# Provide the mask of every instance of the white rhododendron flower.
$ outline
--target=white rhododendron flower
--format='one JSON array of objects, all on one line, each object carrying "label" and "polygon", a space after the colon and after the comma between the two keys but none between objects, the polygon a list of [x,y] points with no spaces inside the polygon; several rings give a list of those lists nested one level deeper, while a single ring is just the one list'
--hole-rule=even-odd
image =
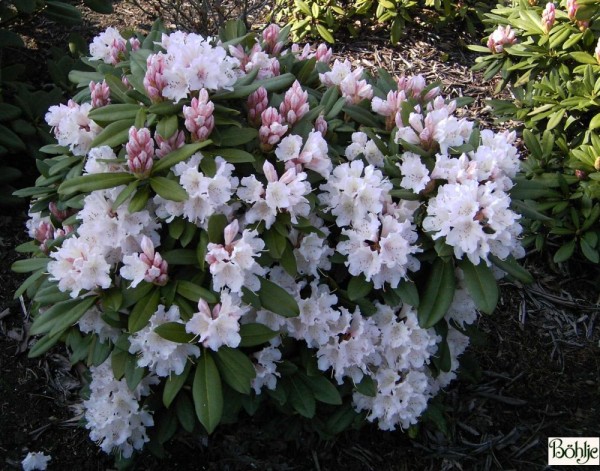
[{"label": "white rhododendron flower", "polygon": [[46,455],[42,452],[28,452],[27,456],[21,461],[23,471],[31,471],[38,470],[43,471],[47,469],[48,463],[52,458]]}]

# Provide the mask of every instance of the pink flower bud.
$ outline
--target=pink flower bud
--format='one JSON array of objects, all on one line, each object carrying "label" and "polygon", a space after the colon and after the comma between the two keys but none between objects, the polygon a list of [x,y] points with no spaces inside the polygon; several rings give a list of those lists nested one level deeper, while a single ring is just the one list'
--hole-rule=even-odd
[{"label": "pink flower bud", "polygon": [[333,53],[332,49],[328,47],[325,43],[320,43],[316,50],[316,57],[317,61],[327,63],[329,63],[332,57]]},{"label": "pink flower bud", "polygon": [[122,75],[121,77],[121,81],[125,87],[129,88],[127,89],[132,89],[132,87],[127,78],[125,75]]},{"label": "pink flower bud", "polygon": [[284,43],[278,41],[280,31],[280,27],[276,24],[271,24],[263,31],[264,49],[265,51],[273,55],[277,55],[280,53]]},{"label": "pink flower bud", "polygon": [[279,110],[284,120],[291,125],[295,124],[298,121],[309,111],[308,97],[308,93],[302,90],[302,88],[299,82],[295,81],[290,89],[285,93],[284,100],[280,105]]},{"label": "pink flower bud", "polygon": [[328,124],[323,115],[319,115],[315,122],[315,129],[319,132],[320,132],[323,137],[325,137],[327,133],[328,128]]},{"label": "pink flower bud", "polygon": [[554,25],[556,13],[555,5],[549,1],[546,6],[542,14],[542,19],[541,19],[543,31],[548,34]]},{"label": "pink flower bud", "polygon": [[89,87],[91,94],[91,99],[92,107],[97,108],[107,105],[111,102],[110,95],[110,90],[108,85],[105,80],[100,83],[96,83],[93,81],[90,82]]},{"label": "pink flower bud", "polygon": [[144,279],[147,282],[156,284],[161,286],[165,285],[168,279],[168,265],[166,261],[162,259],[161,255],[155,251],[154,245],[151,239],[144,235],[140,244],[142,249],[142,254],[140,255],[140,259],[147,267]]},{"label": "pink flower bud", "polygon": [[61,222],[72,214],[74,214],[70,211],[66,210],[59,210],[55,202],[50,202],[49,205],[49,209],[52,215],[60,222]]},{"label": "pink flower bud", "polygon": [[261,124],[261,115],[263,111],[267,109],[268,105],[268,97],[267,90],[263,87],[259,87],[256,91],[249,95],[247,103],[248,109],[248,121],[252,126],[257,127]]},{"label": "pink flower bud", "polygon": [[576,23],[578,28],[582,33],[586,31],[589,27],[589,21],[585,20],[578,20]]},{"label": "pink flower bud", "polygon": [[487,45],[490,50],[494,53],[503,53],[505,45],[510,45],[515,44],[517,40],[515,36],[515,32],[511,29],[510,25],[503,27],[500,25],[489,37]]},{"label": "pink flower bud", "polygon": [[54,228],[50,222],[45,221],[41,221],[38,226],[35,230],[35,239],[43,245],[49,240],[53,239],[54,232]]},{"label": "pink flower bud", "polygon": [[185,127],[192,135],[192,141],[205,141],[211,133],[214,127],[214,119],[213,114],[214,108],[214,104],[209,100],[208,93],[205,89],[201,89],[198,98],[193,98],[190,107],[186,106],[183,107],[183,114],[185,118]]},{"label": "pink flower bud", "polygon": [[266,160],[263,165],[263,171],[268,181],[272,183],[278,181],[278,178],[276,170],[274,166],[270,162]]},{"label": "pink flower bud", "polygon": [[122,56],[126,51],[126,45],[125,41],[121,39],[114,39],[111,46],[109,63],[114,65],[120,62]]},{"label": "pink flower bud", "polygon": [[158,158],[161,158],[173,151],[178,149],[182,147],[185,143],[185,135],[183,131],[177,131],[169,138],[165,140],[164,138],[157,133],[156,132],[154,138],[158,147],[155,153]]},{"label": "pink flower bud", "polygon": [[576,169],[575,171],[575,175],[579,181],[584,181],[588,179],[588,175],[585,171],[578,169]]},{"label": "pink flower bud", "polygon": [[136,51],[140,49],[141,48],[141,44],[138,38],[134,37],[133,37],[129,39],[129,42],[131,46],[131,50],[134,51]]},{"label": "pink flower bud", "polygon": [[225,227],[224,232],[224,241],[226,246],[229,246],[233,242],[239,231],[239,224],[237,219],[234,219],[230,224]]},{"label": "pink flower bud", "polygon": [[579,7],[577,0],[567,0],[567,14],[570,20],[574,21],[576,18],[576,14]]},{"label": "pink flower bud", "polygon": [[146,128],[137,129],[132,126],[129,131],[129,140],[126,146],[126,150],[128,158],[128,166],[131,172],[137,176],[143,178],[149,175],[153,165],[154,147],[154,142],[151,137],[150,130]]},{"label": "pink flower bud", "polygon": [[147,57],[147,70],[143,80],[143,84],[146,91],[151,100],[155,102],[162,100],[162,92],[168,83],[164,76],[165,66],[165,56],[160,53]]},{"label": "pink flower bud", "polygon": [[270,107],[261,113],[261,120],[262,124],[259,130],[259,134],[260,146],[263,151],[267,152],[273,149],[273,146],[279,142],[288,129],[288,126],[282,124],[283,121],[276,108]]},{"label": "pink flower bud", "polygon": [[298,60],[304,60],[310,57],[310,46],[309,44],[305,44],[305,46],[301,49],[299,45],[295,43],[293,43],[291,47],[291,49],[292,53],[296,56]]}]

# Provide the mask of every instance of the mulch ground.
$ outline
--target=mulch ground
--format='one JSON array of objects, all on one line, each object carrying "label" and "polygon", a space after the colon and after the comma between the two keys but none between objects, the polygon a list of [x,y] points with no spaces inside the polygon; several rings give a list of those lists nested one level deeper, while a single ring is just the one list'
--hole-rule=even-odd
[{"label": "mulch ground", "polygon": [[[459,377],[439,398],[447,425],[446,435],[424,426],[413,440],[402,432],[384,433],[369,425],[326,442],[307,432],[285,437],[285,423],[273,431],[257,418],[246,418],[234,426],[220,427],[212,437],[179,436],[169,444],[169,454],[163,462],[144,454],[135,468],[166,471],[178,469],[225,470],[454,470],[543,470],[547,468],[547,438],[551,436],[598,436],[600,411],[600,340],[598,290],[600,275],[598,268],[574,262],[567,267],[557,267],[540,255],[527,258],[527,267],[538,280],[531,287],[502,283],[501,301],[494,315],[481,317],[477,325],[479,332],[463,361]],[[0,469],[18,469],[27,451],[43,451],[53,456],[49,469],[102,470],[113,468],[113,460],[98,449],[75,417],[80,376],[70,368],[65,349],[58,347],[43,359],[27,359],[27,301],[11,299],[22,278],[10,272],[10,264],[19,257],[12,248],[25,241],[24,214],[17,211],[0,217]],[[470,70],[474,57],[461,46],[475,41],[452,33],[441,33],[420,27],[410,29],[399,45],[393,47],[379,35],[363,34],[359,40],[342,41],[334,48],[337,55],[371,69],[382,67],[395,75],[422,73],[428,80],[439,80],[448,96],[472,96],[475,100],[465,114],[471,117],[477,115],[488,126],[494,123],[483,102],[492,95],[495,84],[482,82],[481,77]],[[89,33],[110,25],[123,29],[149,25],[151,21],[131,5],[116,0],[114,14],[107,17],[86,12],[86,26],[80,30]],[[60,44],[64,34],[43,22],[29,40],[41,50],[49,43]]]}]

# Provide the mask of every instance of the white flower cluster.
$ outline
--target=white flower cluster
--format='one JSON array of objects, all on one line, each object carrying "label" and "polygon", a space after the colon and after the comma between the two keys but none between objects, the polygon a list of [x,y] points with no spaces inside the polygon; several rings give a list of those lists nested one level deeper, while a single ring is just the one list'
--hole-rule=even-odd
[{"label": "white flower cluster", "polygon": [[166,85],[162,90],[162,96],[175,102],[187,97],[191,92],[203,89],[214,91],[224,88],[228,90],[243,73],[239,68],[239,60],[230,56],[223,47],[211,45],[212,38],[205,38],[197,34],[178,31],[168,35],[163,34],[161,45],[166,51],[150,56],[148,60],[149,70],[155,62],[161,62],[164,66],[161,71],[162,77]]},{"label": "white flower cluster", "polygon": [[99,133],[101,129],[95,122],[89,119],[88,115],[92,107],[91,103],[86,103],[79,105],[70,99],[67,105],[59,104],[61,105],[51,106],[45,116],[46,123],[53,128],[54,135],[60,145],[68,147],[75,156],[85,156],[90,149],[92,141]]},{"label": "white flower cluster", "polygon": [[90,398],[83,403],[85,410],[86,428],[90,429],[90,438],[98,443],[102,450],[109,453],[115,450],[122,454],[124,458],[129,458],[134,450],[140,450],[149,439],[146,433],[146,428],[155,424],[149,411],[139,405],[140,397],[150,394],[149,385],[157,378],[146,377],[132,393],[127,385],[125,379],[118,380],[114,379],[110,359],[97,367],[91,367],[92,381],[90,385]]}]

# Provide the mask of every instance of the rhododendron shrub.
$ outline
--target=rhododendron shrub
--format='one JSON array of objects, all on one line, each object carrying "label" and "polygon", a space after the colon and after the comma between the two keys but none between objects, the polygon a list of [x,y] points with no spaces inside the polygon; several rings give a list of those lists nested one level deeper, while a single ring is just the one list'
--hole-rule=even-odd
[{"label": "rhododendron shrub", "polygon": [[492,313],[498,300],[497,275],[526,276],[513,260],[521,256],[519,216],[511,210],[509,192],[519,165],[514,132],[492,133],[455,114],[456,105],[420,76],[394,79],[382,70],[377,81],[346,61],[332,60],[325,48],[286,47],[286,31],[279,31],[273,48],[273,26],[263,38],[245,34],[234,24],[218,39],[177,32],[125,40],[113,29],[93,40],[88,71],[73,71],[71,77],[82,89],[67,106],[51,107],[47,116],[58,142],[42,149],[49,157],[38,164],[43,173],[28,194],[33,197],[27,229],[33,240],[19,248],[34,255],[13,265],[16,271],[32,273],[17,294],[31,297],[34,318],[30,334],[40,336],[29,353],[37,357],[59,342],[65,342],[73,361],[89,365],[91,380],[83,414],[91,437],[106,451],[128,457],[149,442],[156,451],[181,427],[188,432],[212,432],[219,423],[264,407],[309,420],[320,433],[330,436],[362,420],[375,421],[382,430],[406,429],[417,422],[431,398],[454,378],[459,358],[469,344],[468,331],[480,312]]}]

